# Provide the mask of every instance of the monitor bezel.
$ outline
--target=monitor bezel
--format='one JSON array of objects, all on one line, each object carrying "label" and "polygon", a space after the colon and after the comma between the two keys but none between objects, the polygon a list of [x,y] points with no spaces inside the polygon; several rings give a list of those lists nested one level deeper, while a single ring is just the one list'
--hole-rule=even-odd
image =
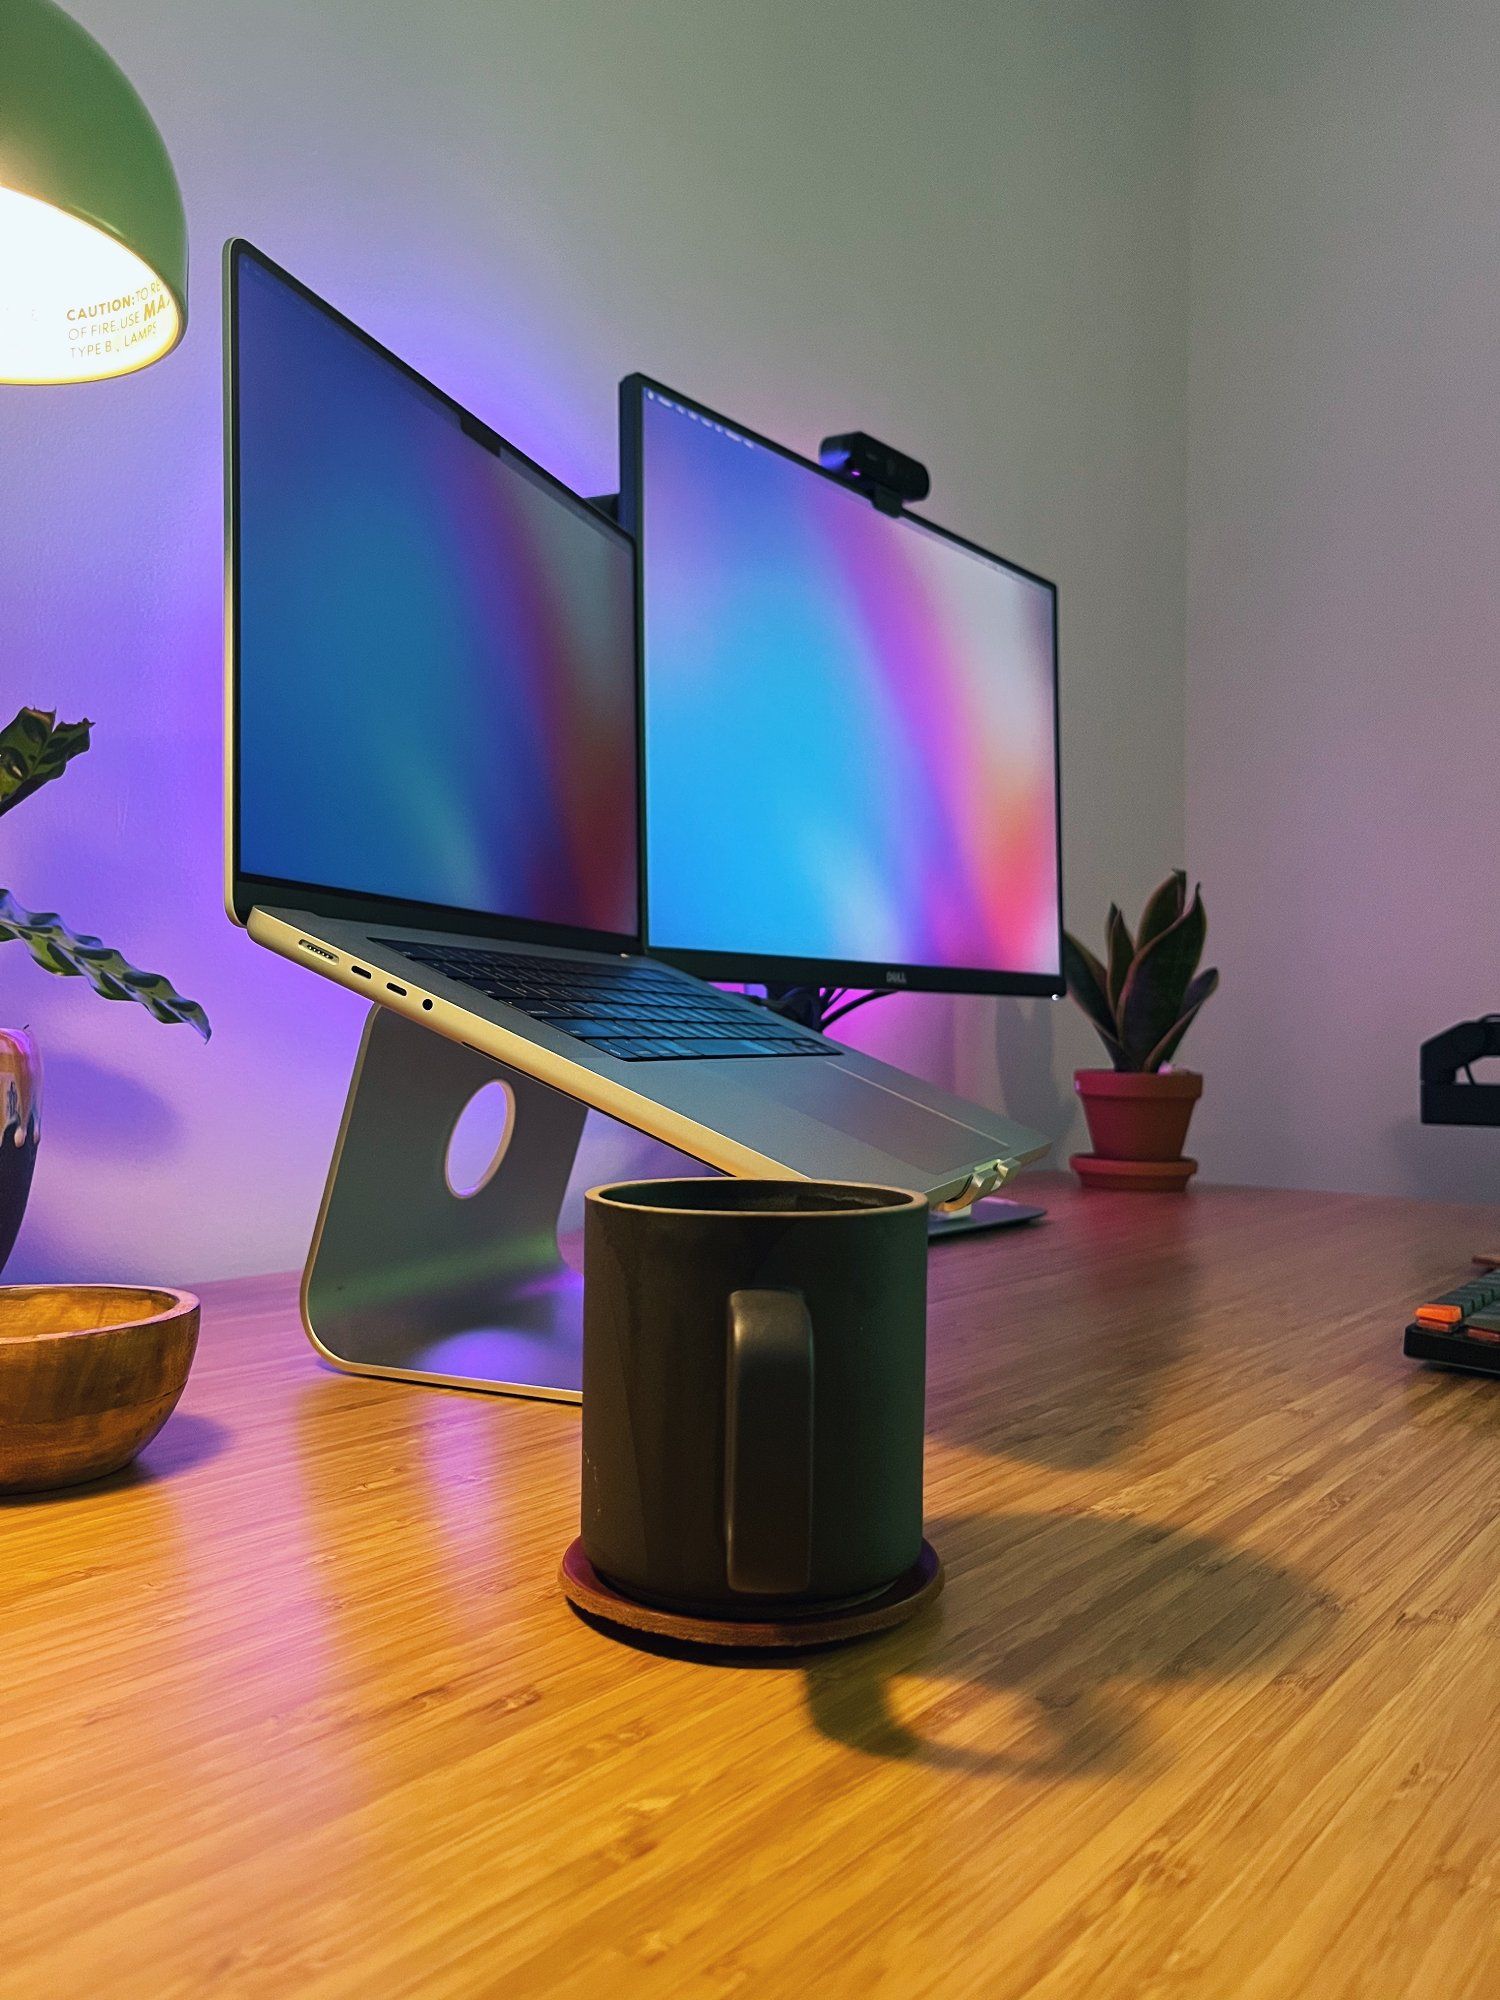
[{"label": "monitor bezel", "polygon": [[620,454],[619,521],[634,535],[637,552],[637,648],[641,754],[640,790],[642,921],[645,949],[654,956],[707,980],[779,986],[836,986],[865,991],[973,993],[1017,997],[1061,997],[1067,990],[1062,972],[1063,898],[1058,590],[1056,583],[909,509],[893,519],[913,523],[952,545],[1044,587],[1051,595],[1054,782],[1054,834],[1057,872],[1057,973],[827,959],[682,948],[658,941],[652,936],[649,849],[646,837],[649,773],[645,736],[649,726],[646,689],[645,584],[646,531],[642,513],[642,409],[648,390],[778,455],[871,506],[872,500],[834,472],[651,376],[634,371],[619,384]]},{"label": "monitor bezel", "polygon": [[[644,762],[641,743],[640,568],[634,537],[615,520],[564,483],[247,239],[233,236],[223,246],[223,281],[225,601],[225,903],[230,919],[244,927],[254,906],[298,908],[318,915],[368,925],[398,924],[416,929],[459,932],[509,942],[587,949],[610,953],[640,953],[645,932],[644,825],[641,808]],[[636,884],[637,929],[631,933],[595,929],[397,898],[312,882],[247,873],[241,866],[239,756],[240,629],[239,410],[239,277],[246,260],[254,262],[452,412],[470,437],[532,474],[589,522],[615,538],[630,554],[634,603],[634,685],[637,855]]]}]

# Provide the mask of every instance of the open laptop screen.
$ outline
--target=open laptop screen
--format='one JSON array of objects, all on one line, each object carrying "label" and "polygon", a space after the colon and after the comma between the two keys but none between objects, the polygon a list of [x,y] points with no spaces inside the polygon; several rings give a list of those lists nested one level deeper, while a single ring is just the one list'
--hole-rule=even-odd
[{"label": "open laptop screen", "polygon": [[637,708],[634,548],[626,535],[245,244],[231,248],[231,386],[237,880],[315,888],[484,918],[533,936],[540,926],[630,943],[638,934]]}]

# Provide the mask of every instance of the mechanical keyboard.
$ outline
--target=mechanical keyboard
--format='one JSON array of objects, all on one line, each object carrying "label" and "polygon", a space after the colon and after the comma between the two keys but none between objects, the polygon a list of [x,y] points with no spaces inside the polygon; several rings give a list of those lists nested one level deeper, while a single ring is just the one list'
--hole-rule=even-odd
[{"label": "mechanical keyboard", "polygon": [[1418,1307],[1405,1335],[1404,1352],[1411,1357],[1484,1372],[1500,1373],[1500,1274],[1490,1271]]},{"label": "mechanical keyboard", "polygon": [[379,940],[415,963],[464,984],[606,1054],[628,1062],[827,1055],[835,1052],[823,1038],[747,1001],[686,981],[642,960],[574,960],[388,938]]}]

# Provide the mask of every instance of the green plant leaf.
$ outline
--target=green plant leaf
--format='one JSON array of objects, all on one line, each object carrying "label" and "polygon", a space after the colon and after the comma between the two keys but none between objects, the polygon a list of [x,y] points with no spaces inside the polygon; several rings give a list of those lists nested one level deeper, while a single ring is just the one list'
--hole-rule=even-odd
[{"label": "green plant leaf", "polygon": [[1064,932],[1062,965],[1066,985],[1070,995],[1099,1027],[1112,1033],[1114,1023],[1107,996],[1105,971],[1098,958],[1070,933]]},{"label": "green plant leaf", "polygon": [[186,1023],[207,1041],[211,1031],[206,1013],[200,1005],[179,995],[164,976],[140,971],[96,937],[73,933],[54,912],[29,912],[7,892],[0,889],[0,944],[16,938],[25,943],[36,963],[53,974],[85,977],[95,991],[107,999],[134,1002],[146,1008],[158,1021]]},{"label": "green plant leaf", "polygon": [[1196,891],[1189,907],[1138,954],[1126,980],[1116,1011],[1120,1039],[1132,1069],[1145,1070],[1152,1055],[1183,1015],[1187,990],[1200,961],[1206,936],[1206,917],[1200,891]]},{"label": "green plant leaf", "polygon": [[1108,979],[1107,991],[1115,1021],[1120,1021],[1119,1005],[1125,982],[1136,954],[1136,948],[1128,927],[1118,906],[1111,903],[1106,924]]},{"label": "green plant leaf", "polygon": [[1114,1017],[1107,995],[1105,970],[1097,957],[1070,934],[1064,932],[1062,966],[1068,993],[1088,1017],[1104,1043],[1113,1064],[1120,1066],[1122,1053],[1115,1031]]},{"label": "green plant leaf", "polygon": [[1141,950],[1182,915],[1186,906],[1186,872],[1179,869],[1173,871],[1152,894],[1145,907],[1137,933],[1137,949]]},{"label": "green plant leaf", "polygon": [[44,784],[60,776],[69,761],[89,748],[91,724],[87,721],[58,724],[54,712],[24,707],[0,733],[0,815],[14,808]]},{"label": "green plant leaf", "polygon": [[1182,1015],[1170,1031],[1150,1053],[1143,1067],[1150,1071],[1158,1070],[1171,1059],[1203,1005],[1217,988],[1219,981],[1218,969],[1208,969],[1196,976],[1187,988]]}]

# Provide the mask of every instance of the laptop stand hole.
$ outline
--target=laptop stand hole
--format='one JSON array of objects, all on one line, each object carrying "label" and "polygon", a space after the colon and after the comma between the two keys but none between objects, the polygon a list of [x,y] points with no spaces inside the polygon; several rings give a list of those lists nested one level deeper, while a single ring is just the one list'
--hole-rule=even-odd
[{"label": "laptop stand hole", "polygon": [[507,1152],[516,1120],[513,1092],[505,1082],[497,1079],[484,1083],[467,1101],[454,1123],[445,1154],[444,1175],[449,1192],[461,1201],[477,1195],[493,1179]]}]

